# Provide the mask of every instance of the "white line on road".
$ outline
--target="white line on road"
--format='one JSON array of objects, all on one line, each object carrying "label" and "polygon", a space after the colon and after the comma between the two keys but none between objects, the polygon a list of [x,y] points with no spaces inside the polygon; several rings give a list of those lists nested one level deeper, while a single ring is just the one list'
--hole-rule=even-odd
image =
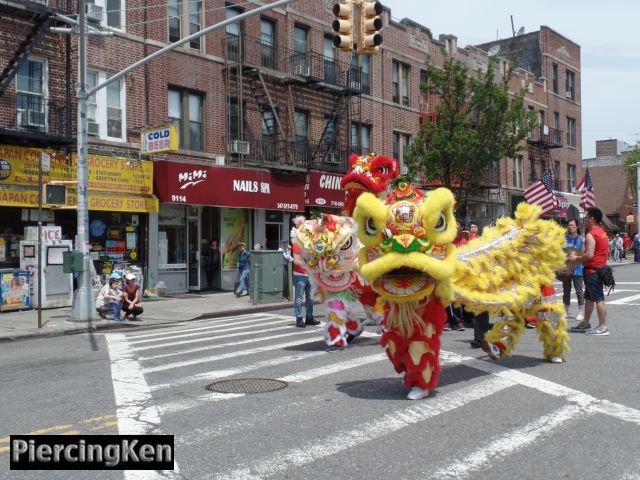
[{"label": "white line on road", "polygon": [[[111,363],[111,373],[116,406],[116,410],[119,435],[128,434],[135,435],[159,433],[160,417],[158,410],[153,401],[150,389],[144,378],[140,364],[134,357],[134,353],[123,334],[115,333],[105,335]],[[179,471],[176,461],[173,471],[165,471],[161,472],[140,470],[125,470],[125,479],[130,480],[146,479],[177,478]]]},{"label": "white line on road", "polygon": [[[282,326],[257,330],[253,330],[245,332],[237,332],[217,335],[213,335],[194,339],[184,340],[140,347],[135,349],[137,352],[160,348],[191,344],[195,343],[206,342],[212,340],[250,335],[288,329],[293,331],[292,327],[289,325]],[[265,322],[263,325],[281,324],[281,321],[276,321],[274,322]],[[255,326],[249,326],[247,327],[240,327],[244,329],[255,328]]]},{"label": "white line on road", "polygon": [[611,301],[610,301],[605,302],[609,305],[624,305],[637,300],[640,300],[640,294],[618,299]]},{"label": "white line on road", "polygon": [[161,354],[143,357],[139,357],[139,361],[146,361],[161,358],[165,358],[173,356],[194,353],[227,347],[232,347],[265,341],[277,339],[294,336],[299,336],[304,333],[287,326],[290,331],[288,333],[247,339],[235,342],[230,342],[187,349]]},{"label": "white line on road", "polygon": [[458,453],[462,460],[437,470],[423,473],[419,478],[448,479],[460,479],[468,477],[482,468],[488,463],[506,457],[530,445],[541,437],[550,433],[567,422],[578,417],[582,419],[595,412],[586,411],[583,407],[575,405],[567,405],[539,418],[523,427],[508,433],[502,434],[487,445],[470,454]]},{"label": "white line on road", "polygon": [[327,437],[312,441],[308,441],[298,447],[285,451],[278,452],[271,457],[260,460],[252,457],[251,466],[246,464],[235,470],[209,477],[221,480],[255,480],[281,473],[290,468],[304,465],[348,450],[365,443],[385,436],[409,426],[450,411],[508,388],[515,384],[511,381],[496,377],[491,378],[467,387],[414,404],[409,407],[362,424],[352,430],[338,431]]}]

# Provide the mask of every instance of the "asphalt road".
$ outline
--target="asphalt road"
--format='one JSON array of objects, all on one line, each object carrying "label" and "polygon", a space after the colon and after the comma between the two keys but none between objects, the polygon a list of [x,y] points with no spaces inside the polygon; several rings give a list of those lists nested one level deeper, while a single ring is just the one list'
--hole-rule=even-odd
[{"label": "asphalt road", "polygon": [[[542,348],[533,330],[525,332],[513,356],[495,364],[480,350],[470,348],[471,331],[443,333],[441,384],[431,397],[414,403],[405,399],[406,391],[378,344],[378,336],[373,328],[343,352],[326,353],[321,340],[321,327],[295,328],[291,310],[184,323],[175,326],[95,335],[75,335],[1,344],[0,349],[0,479],[85,479],[160,478],[213,479],[444,479],[483,478],[640,480],[640,265],[624,266],[616,270],[617,290],[608,297],[610,337],[571,336],[569,360],[559,366],[542,360]],[[36,432],[58,434],[116,434],[119,426],[127,431],[174,434],[178,471],[142,476],[135,472],[10,472],[8,462],[8,434]],[[206,386],[216,381],[256,378],[285,381],[288,385],[281,390],[255,394],[225,394],[208,391]]]}]

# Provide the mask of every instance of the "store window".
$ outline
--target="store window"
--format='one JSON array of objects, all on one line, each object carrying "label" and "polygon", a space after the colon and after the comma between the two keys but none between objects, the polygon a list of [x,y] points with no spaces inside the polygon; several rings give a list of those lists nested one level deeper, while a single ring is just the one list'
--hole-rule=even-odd
[{"label": "store window", "polygon": [[159,265],[160,269],[175,268],[186,268],[186,214],[184,206],[167,204],[161,204],[158,217]]}]

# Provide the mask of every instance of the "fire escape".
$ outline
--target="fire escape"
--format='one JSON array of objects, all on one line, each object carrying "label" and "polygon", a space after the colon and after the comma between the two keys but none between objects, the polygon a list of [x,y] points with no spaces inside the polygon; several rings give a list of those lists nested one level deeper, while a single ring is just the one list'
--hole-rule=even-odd
[{"label": "fire escape", "polygon": [[[0,110],[15,112],[15,118],[0,123],[0,137],[19,144],[43,146],[73,144],[72,132],[71,89],[71,62],[70,45],[67,40],[66,57],[66,67],[64,71],[55,71],[53,67],[48,68],[48,77],[44,73],[45,68],[29,63],[29,57],[36,48],[50,51],[50,55],[45,54],[48,61],[59,58],[61,51],[54,43],[61,41],[49,33],[49,28],[55,24],[55,12],[69,12],[72,3],[68,0],[43,0],[15,1],[10,0],[0,2],[0,16],[3,26],[0,32],[0,45],[3,53],[0,65]],[[63,91],[54,96],[50,85],[56,84],[64,84]],[[21,74],[22,82],[17,81]]]},{"label": "fire escape", "polygon": [[530,180],[534,182],[540,179],[541,175],[547,171],[551,172],[552,183],[554,190],[561,191],[562,187],[559,180],[560,176],[560,172],[556,172],[555,164],[551,156],[551,149],[562,148],[563,144],[562,131],[546,126],[539,126],[531,129],[528,133],[527,139],[528,149],[528,158],[533,161],[530,163],[540,168],[540,171],[532,171]]},{"label": "fire escape", "polygon": [[[298,52],[269,44],[248,36],[227,34],[224,40],[225,63],[224,76],[226,102],[225,163],[240,166],[255,166],[292,171],[305,171],[310,168],[328,171],[346,172],[351,146],[351,122],[360,119],[360,94],[363,90],[360,68],[313,52]],[[314,131],[318,132],[318,115],[324,122],[320,136],[314,138]]]}]

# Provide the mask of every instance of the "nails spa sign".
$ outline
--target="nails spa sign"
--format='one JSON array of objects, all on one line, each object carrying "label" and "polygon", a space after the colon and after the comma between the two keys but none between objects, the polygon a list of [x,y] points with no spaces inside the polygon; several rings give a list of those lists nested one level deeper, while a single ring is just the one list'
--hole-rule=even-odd
[{"label": "nails spa sign", "polygon": [[304,177],[278,175],[265,171],[213,166],[203,166],[157,160],[154,164],[154,172],[156,191],[161,202],[246,208],[261,208],[271,210],[304,211]]}]

